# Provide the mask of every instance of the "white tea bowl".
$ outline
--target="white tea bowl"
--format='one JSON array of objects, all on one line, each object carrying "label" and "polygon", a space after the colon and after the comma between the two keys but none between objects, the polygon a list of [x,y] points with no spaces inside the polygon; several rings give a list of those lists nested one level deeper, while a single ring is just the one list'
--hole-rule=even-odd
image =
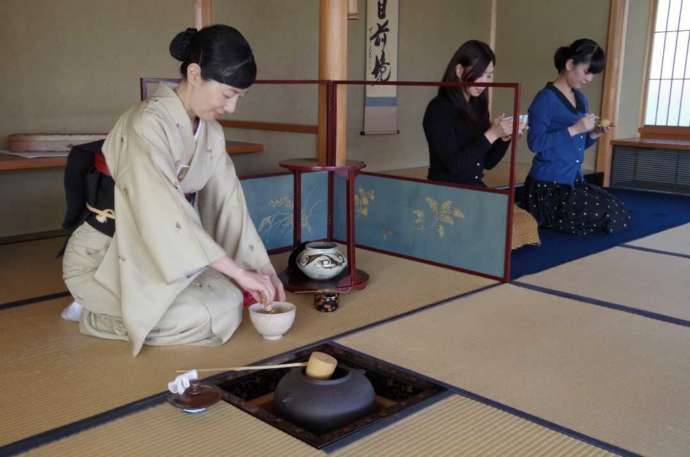
[{"label": "white tea bowl", "polygon": [[260,303],[255,303],[249,306],[249,313],[251,321],[257,331],[265,340],[278,340],[290,329],[294,322],[296,311],[296,305],[286,302],[274,302],[271,312],[267,311],[264,305]]}]

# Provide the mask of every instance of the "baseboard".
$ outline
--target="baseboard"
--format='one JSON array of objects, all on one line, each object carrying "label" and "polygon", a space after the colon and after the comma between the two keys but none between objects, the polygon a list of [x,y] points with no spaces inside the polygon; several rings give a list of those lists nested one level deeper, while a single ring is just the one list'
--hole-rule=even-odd
[{"label": "baseboard", "polygon": [[38,232],[33,233],[16,235],[4,237],[0,237],[0,245],[4,245],[17,243],[21,242],[32,241],[68,236],[68,232],[62,229],[57,230]]}]

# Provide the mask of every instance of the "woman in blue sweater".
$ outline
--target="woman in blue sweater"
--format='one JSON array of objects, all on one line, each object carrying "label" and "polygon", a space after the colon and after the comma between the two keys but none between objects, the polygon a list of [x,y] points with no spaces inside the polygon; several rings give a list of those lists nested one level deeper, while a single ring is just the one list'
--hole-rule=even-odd
[{"label": "woman in blue sweater", "polygon": [[522,206],[534,216],[541,226],[576,235],[584,235],[599,231],[613,233],[628,228],[632,219],[621,202],[608,192],[583,180],[581,169],[585,150],[594,144],[601,135],[608,132],[609,127],[597,126],[597,117],[589,112],[587,97],[579,90],[603,70],[605,59],[604,51],[595,41],[580,38],[567,47],[559,47],[553,59],[559,74],[554,82],[550,83],[537,94],[529,109],[528,146],[535,154],[522,199]]}]

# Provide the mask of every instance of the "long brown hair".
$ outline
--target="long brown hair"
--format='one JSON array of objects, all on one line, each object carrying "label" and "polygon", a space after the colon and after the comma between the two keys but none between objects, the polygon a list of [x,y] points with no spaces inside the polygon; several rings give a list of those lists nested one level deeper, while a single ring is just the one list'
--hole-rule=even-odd
[{"label": "long brown hair", "polygon": [[[470,40],[461,45],[450,60],[443,75],[442,82],[459,82],[470,83],[476,81],[484,72],[490,63],[495,64],[496,59],[493,51],[488,44],[477,40]],[[484,126],[488,120],[488,96],[486,90],[479,97],[470,97],[468,102],[464,95],[463,88],[455,87],[439,87],[439,95],[449,98],[457,110],[462,119],[477,126]],[[457,77],[456,68],[459,63],[464,69],[461,80]]]}]

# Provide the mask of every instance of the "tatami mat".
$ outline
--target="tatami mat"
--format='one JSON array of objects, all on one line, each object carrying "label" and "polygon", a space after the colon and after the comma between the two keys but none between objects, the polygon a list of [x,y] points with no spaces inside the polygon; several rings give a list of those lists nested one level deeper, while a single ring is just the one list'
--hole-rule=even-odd
[{"label": "tatami mat", "polygon": [[[77,324],[60,320],[59,311],[70,300],[62,299],[0,311],[0,345],[2,352],[0,375],[3,397],[13,400],[4,403],[0,415],[0,445],[5,444],[90,416],[162,391],[178,369],[243,365],[417,308],[424,305],[495,283],[490,280],[387,255],[361,250],[357,252],[358,266],[371,274],[371,280],[365,291],[342,296],[339,310],[334,313],[319,313],[314,308],[312,295],[293,295],[288,298],[299,306],[294,327],[281,341],[267,342],[257,334],[246,316],[242,325],[226,345],[216,348],[182,347],[147,347],[134,359],[127,343],[97,339],[78,334]],[[277,268],[285,266],[287,253],[274,258]]]},{"label": "tatami mat", "polygon": [[685,320],[690,320],[690,259],[664,255],[619,247],[564,264],[536,274],[522,277],[519,281],[525,283],[591,298]]},{"label": "tatami mat", "polygon": [[393,457],[402,456],[418,457],[445,456],[491,456],[532,457],[598,456],[613,455],[601,449],[510,414],[460,396],[453,396],[441,403],[428,408],[380,432],[364,438],[334,454],[340,457],[361,456]]},{"label": "tatami mat", "polygon": [[685,457],[690,454],[690,394],[687,386],[690,373],[690,331],[684,327],[528,290],[510,285],[502,285],[396,321],[343,338],[340,342],[363,352],[416,371],[610,444],[645,455]]},{"label": "tatami mat", "polygon": [[220,402],[203,414],[191,415],[179,411],[166,403],[50,444],[32,451],[29,455],[42,456],[199,456],[231,456],[254,457],[283,456],[300,457],[321,456],[325,454],[224,402]]},{"label": "tatami mat", "polygon": [[629,245],[679,254],[690,256],[690,224],[680,226],[646,237],[628,243]]},{"label": "tatami mat", "polygon": [[57,256],[65,242],[64,237],[22,242],[4,245],[0,245],[0,304],[66,291],[66,287],[62,279],[62,259]]},{"label": "tatami mat", "polygon": [[[201,415],[186,415],[165,404],[117,420],[37,449],[31,455],[43,456],[96,455],[102,456],[137,455],[183,455],[188,456],[225,455],[248,456],[324,456],[325,454],[225,403],[220,403]],[[611,454],[585,443],[469,399],[453,396],[353,443],[330,455],[339,456],[453,456],[457,455],[480,456],[603,456]]]}]

